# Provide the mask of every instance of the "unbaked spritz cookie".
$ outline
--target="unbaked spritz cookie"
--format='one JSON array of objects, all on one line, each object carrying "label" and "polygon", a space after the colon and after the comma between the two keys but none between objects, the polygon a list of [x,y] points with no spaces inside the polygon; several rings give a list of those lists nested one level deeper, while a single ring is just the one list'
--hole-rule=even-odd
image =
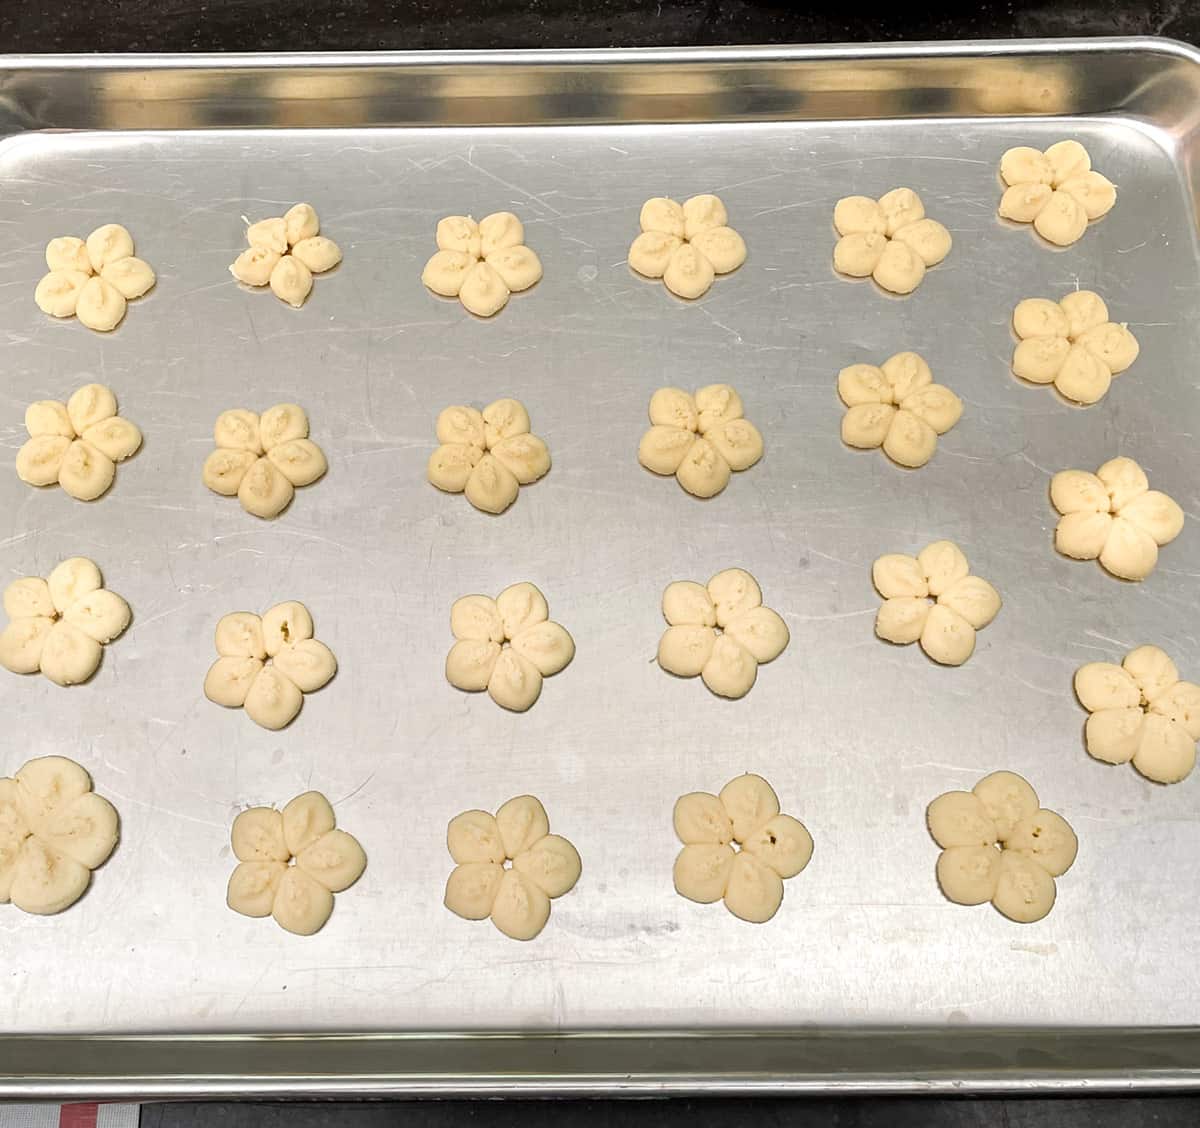
[{"label": "unbaked spritz cookie", "polygon": [[77,763],[64,757],[50,756],[29,760],[10,778],[0,779],[0,903],[9,903],[28,913],[42,915],[57,914],[77,902],[90,885],[92,871],[105,863],[118,841],[119,826],[117,813],[109,801],[94,793],[90,775]]},{"label": "unbaked spritz cookie", "polygon": [[76,556],[60,562],[47,577],[24,577],[11,582],[4,592],[3,603],[9,622],[0,636],[0,665],[16,674],[41,673],[62,687],[88,682],[100,665],[103,646],[123,633],[131,621],[130,607],[122,597],[104,588],[100,570],[92,560]]},{"label": "unbaked spritz cookie", "polygon": [[468,595],[456,600],[451,609],[450,626],[456,641],[445,660],[445,677],[455,687],[466,692],[486,691],[499,706],[514,712],[524,712],[534,704],[540,694],[544,677],[552,676],[567,666],[576,654],[572,636],[559,624],[549,620],[548,604],[537,586],[523,581],[507,588],[495,599],[482,595]]},{"label": "unbaked spritz cookie", "polygon": [[709,290],[716,276],[733,272],[745,262],[747,251],[743,238],[728,224],[727,210],[718,196],[707,194],[689,198],[681,205],[672,198],[653,197],[643,204],[640,215],[641,232],[630,246],[628,261],[631,268],[644,277],[661,280],[672,293],[684,299],[697,299]]},{"label": "unbaked spritz cookie", "polygon": [[923,279],[927,269],[943,261],[951,249],[952,239],[947,229],[937,221],[926,217],[923,202],[913,190],[902,187],[891,190],[876,201],[863,195],[841,198],[835,206],[833,224],[840,238],[834,248],[833,263],[837,273],[855,278],[871,276],[880,287],[894,294],[905,295],[916,289]]},{"label": "unbaked spritz cookie", "polygon": [[566,894],[576,885],[581,873],[581,858],[569,840],[552,833],[543,803],[529,794],[508,800],[493,815],[481,810],[468,810],[451,819],[447,829],[447,847],[456,865],[447,882],[443,905],[452,912],[468,921],[490,918],[495,927],[510,938],[527,942],[540,934],[550,916],[550,901]]},{"label": "unbaked spritz cookie", "polygon": [[128,301],[141,297],[156,283],[155,272],[145,261],[134,256],[134,242],[128,230],[119,224],[110,223],[97,228],[85,240],[72,236],[57,237],[47,244],[45,256],[48,272],[37,284],[34,301],[43,312],[57,318],[75,317],[88,328],[101,332],[112,331],[124,319]]},{"label": "unbaked spritz cookie", "polygon": [[426,263],[420,280],[434,293],[447,297],[457,297],[469,312],[483,318],[491,317],[505,307],[511,294],[529,289],[543,277],[543,269],[538,256],[524,244],[525,235],[522,221],[511,212],[496,212],[477,222],[469,216],[448,216],[438,222],[435,238],[439,249]]},{"label": "unbaked spritz cookie", "polygon": [[242,811],[233,822],[231,833],[232,850],[239,861],[229,880],[226,899],[229,909],[252,918],[272,916],[282,928],[299,936],[313,935],[325,925],[334,909],[334,895],[351,887],[363,873],[368,859],[356,838],[337,827],[334,812],[325,796],[313,790],[295,797],[280,811],[270,807],[254,807]]},{"label": "unbaked spritz cookie", "polygon": [[872,567],[872,581],[884,600],[875,619],[875,634],[890,643],[905,645],[918,641],[925,653],[939,665],[961,666],[974,652],[976,632],[991,623],[1001,608],[1001,598],[990,582],[970,574],[967,559],[956,544],[944,540],[928,544],[918,555],[888,554],[877,558]]},{"label": "unbaked spritz cookie", "polygon": [[1030,223],[1042,238],[1058,246],[1070,245],[1083,236],[1089,222],[1105,215],[1116,202],[1116,187],[1098,172],[1092,170],[1090,156],[1085,148],[1075,140],[1063,140],[1042,151],[1026,146],[1011,148],[1001,157],[1000,176],[1006,187],[998,208],[1000,217],[1021,223]]},{"label": "unbaked spritz cookie", "polygon": [[1126,654],[1120,665],[1098,661],[1082,666],[1074,676],[1075,695],[1089,714],[1085,729],[1086,747],[1092,757],[1110,764],[1132,763],[1134,768],[1146,778],[1166,785],[1186,779],[1196,764],[1196,741],[1200,739],[1200,686],[1180,679],[1175,664],[1165,652],[1153,645],[1141,645]]},{"label": "unbaked spritz cookie", "polygon": [[1102,567],[1117,578],[1134,581],[1145,579],[1156,566],[1159,548],[1174,540],[1183,528],[1184,514],[1179,505],[1164,492],[1149,489],[1148,479],[1139,464],[1128,457],[1117,457],[1103,464],[1094,474],[1076,469],[1057,472],[1051,480],[1050,495],[1053,506],[1062,515],[1055,529],[1055,548],[1064,555],[1079,560],[1098,559]]},{"label": "unbaked spritz cookie", "polygon": [[716,573],[705,586],[688,580],[669,583],[663,594],[662,612],[669,626],[660,639],[656,658],[662,670],[685,679],[699,675],[710,692],[729,699],[743,698],[755,684],[759,665],[773,661],[787,646],[791,638],[785,622],[775,611],[763,605],[761,589],[754,577],[742,569],[734,568]]},{"label": "unbaked spritz cookie", "polygon": [[1037,298],[1021,300],[1013,312],[1012,325],[1019,342],[1013,355],[1012,370],[1020,379],[1036,384],[1053,384],[1065,398],[1088,406],[1098,401],[1108,392],[1113,377],[1125,371],[1138,356],[1139,344],[1126,325],[1110,322],[1106,305],[1099,295],[1090,291],[1073,291],[1059,301]]},{"label": "unbaked spritz cookie", "polygon": [[30,438],[19,450],[16,459],[17,472],[22,481],[37,487],[60,485],[70,496],[86,501],[97,499],[109,490],[115,478],[115,464],[132,456],[142,445],[142,435],[137,426],[117,414],[117,401],[112,391],[103,385],[92,383],[77,389],[65,404],[54,400],[35,401],[25,411],[24,423]]},{"label": "unbaked spritz cookie", "polygon": [[1079,843],[1070,825],[1057,813],[1041,808],[1036,792],[1024,778],[1012,772],[997,771],[981,779],[971,792],[951,791],[936,798],[927,809],[927,828],[942,850],[937,862],[937,880],[946,898],[954,903],[971,906],[991,902],[1000,913],[1017,923],[1032,923],[1045,917],[1054,905],[1056,894],[1055,878],[1065,874],[1075,860]]},{"label": "unbaked spritz cookie", "polygon": [[838,394],[848,409],[841,424],[841,438],[847,445],[861,449],[881,448],[890,459],[904,467],[915,468],[925,465],[934,455],[938,436],[950,430],[960,419],[963,407],[961,400],[950,389],[934,383],[929,365],[916,352],[902,352],[892,356],[879,367],[868,364],[855,364],[840,370],[837,382]]},{"label": "unbaked spritz cookie", "polygon": [[645,468],[659,475],[674,475],[681,486],[695,497],[708,498],[720,493],[728,483],[732,472],[749,469],[762,457],[764,446],[762,436],[754,425],[745,419],[742,400],[734,388],[725,383],[701,387],[694,396],[677,387],[662,387],[652,395],[649,406],[649,417],[652,425],[639,442],[638,459]]},{"label": "unbaked spritz cookie", "polygon": [[249,612],[233,612],[222,617],[216,625],[214,640],[219,659],[210,667],[204,682],[204,694],[214,703],[229,708],[243,708],[253,721],[265,729],[280,730],[292,722],[301,709],[304,695],[321,689],[334,675],[338,664],[329,648],[314,638],[314,624],[305,605],[290,600],[271,608],[262,616]]},{"label": "unbaked spritz cookie", "polygon": [[248,249],[242,252],[228,268],[238,282],[254,288],[268,287],[282,301],[294,308],[301,308],[313,288],[313,275],[327,272],[340,263],[343,254],[336,243],[320,234],[319,218],[310,204],[298,202],[281,217],[272,217],[247,224],[246,237]]},{"label": "unbaked spritz cookie", "polygon": [[739,918],[752,923],[763,923],[775,916],[784,896],[783,881],[799,874],[810,863],[814,841],[805,826],[794,817],[781,813],[777,794],[765,778],[749,773],[734,778],[716,795],[697,791],[678,798],[673,811],[674,830],[683,847],[674,862],[673,879],[678,894],[701,905],[723,900],[728,911]]},{"label": "unbaked spritz cookie", "polygon": [[217,448],[205,460],[201,479],[209,489],[224,496],[237,496],[246,512],[264,519],[275,517],[291,504],[296,488],[312,484],[327,472],[327,461],[321,448],[309,439],[309,420],[304,410],[296,404],[285,403],[272,406],[260,416],[254,412],[239,408],[221,412],[214,426],[214,440]]},{"label": "unbaked spritz cookie", "polygon": [[520,487],[542,478],[551,468],[550,454],[544,441],[530,432],[530,418],[524,405],[516,399],[504,398],[487,405],[482,412],[472,407],[459,405],[449,406],[438,415],[435,432],[440,445],[431,455],[427,465],[427,479],[440,490],[453,493],[463,492],[473,507],[492,514],[502,513],[516,500]]}]

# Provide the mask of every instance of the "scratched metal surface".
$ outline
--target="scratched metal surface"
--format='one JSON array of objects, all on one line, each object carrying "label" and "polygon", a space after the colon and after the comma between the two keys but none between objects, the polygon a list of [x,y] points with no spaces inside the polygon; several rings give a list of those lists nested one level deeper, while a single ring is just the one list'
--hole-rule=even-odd
[{"label": "scratched metal surface", "polygon": [[[1200,1021],[1197,967],[1190,961],[1200,839],[1195,779],[1169,790],[1086,758],[1070,679],[1077,665],[1153,640],[1200,678],[1195,609],[1200,517],[1196,464],[1197,244],[1176,154],[1161,134],[1118,120],[721,126],[14,136],[0,146],[1,444],[10,463],[26,403],[103,379],[147,437],[106,498],[89,506],[0,473],[0,578],[44,573],[67,554],[92,555],[136,616],[89,685],[64,692],[41,678],[0,677],[0,771],[42,752],[78,758],[122,813],[122,843],[77,908],[48,920],[0,907],[0,1027],[64,1032],[861,1024],[890,1022],[1127,1025]],[[942,900],[922,814],[929,799],[1000,767],[1021,772],[1078,830],[1081,851],[1047,920],[1026,927]],[[763,773],[814,834],[817,852],[770,924],[757,928],[673,894],[671,804],[682,791],[715,788],[745,769]],[[225,909],[229,823],[243,804],[283,802],[309,786],[325,791],[371,861],[320,935],[303,940]],[[584,875],[535,942],[522,946],[442,909],[448,818],[533,791],[583,856]],[[737,704],[655,668],[661,587],[736,564],[750,569],[792,630],[792,644]],[[1137,457],[1191,518],[1145,584],[1130,586],[1054,554],[1047,477],[1062,466],[1093,467],[1120,451]],[[452,689],[441,676],[452,600],[532,579],[578,642],[578,656],[522,717]],[[341,671],[280,735],[205,701],[201,689],[219,616],[292,598],[306,602]],[[873,638],[872,559],[952,537],[1006,600],[967,666],[951,671]],[[1062,293],[1095,286],[1140,338],[1142,356],[1100,405],[1081,411],[1010,377],[1008,313],[1021,297]],[[704,504],[641,470],[634,455],[654,388],[732,381],[766,440],[765,459]],[[305,405],[331,470],[277,521],[261,523],[199,483],[214,416],[234,404],[260,409],[284,399]],[[839,443],[838,368],[916,348],[967,406],[930,465],[915,474]],[[497,520],[424,482],[436,413],[449,402],[482,403],[519,395],[554,454],[554,470]],[[1006,146],[1078,136],[1122,192],[1115,211],[1060,253],[995,220],[997,159]],[[831,274],[831,204],[847,192],[873,195],[910,184],[954,235],[954,252],[907,301]],[[123,221],[160,280],[109,339],[40,316],[31,299],[47,238]],[[691,306],[631,274],[622,260],[646,196],[719,191],[751,251],[745,266]],[[441,214],[507,209],[520,214],[546,279],[485,324],[418,282]],[[299,313],[228,278],[243,224],[308,199],[346,256]]]}]

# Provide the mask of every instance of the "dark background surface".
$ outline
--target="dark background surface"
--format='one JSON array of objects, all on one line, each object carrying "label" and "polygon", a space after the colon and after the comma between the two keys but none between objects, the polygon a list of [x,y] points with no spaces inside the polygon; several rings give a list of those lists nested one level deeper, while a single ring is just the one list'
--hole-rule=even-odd
[{"label": "dark background surface", "polygon": [[[377,50],[695,45],[1102,35],[1160,35],[1200,43],[1200,0],[1106,3],[1102,0],[1038,0],[1034,2],[925,4],[918,0],[788,2],[777,0],[252,0],[0,0],[0,50],[7,52],[242,51]],[[841,1128],[1200,1128],[1200,1097],[1164,1096],[1139,1098],[963,1099],[888,1099],[713,1101],[438,1102],[286,1105],[207,1104],[146,1106],[142,1128],[322,1128],[351,1122],[358,1128],[468,1126],[474,1128],[569,1126],[573,1128],[686,1125],[690,1128],[773,1128],[778,1125]]]}]

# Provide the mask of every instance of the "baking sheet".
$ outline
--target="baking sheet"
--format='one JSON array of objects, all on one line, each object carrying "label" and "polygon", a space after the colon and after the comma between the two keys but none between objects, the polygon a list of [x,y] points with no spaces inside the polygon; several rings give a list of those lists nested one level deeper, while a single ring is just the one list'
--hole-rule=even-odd
[{"label": "baking sheet", "polygon": [[[1187,140],[1177,121],[1133,112],[1103,116],[742,121],[354,129],[206,128],[11,133],[0,146],[0,331],[8,346],[0,386],[0,448],[15,456],[25,404],[101,379],[147,437],[108,495],[91,506],[0,474],[0,580],[45,573],[65,555],[89,554],[135,613],[91,684],[66,692],[39,678],[0,678],[0,770],[9,773],[31,754],[65,754],[81,761],[122,814],[122,843],[75,910],[47,920],[0,908],[0,1028],[22,1034],[386,1031],[851,1028],[918,1023],[935,1029],[1186,1026],[1200,1019],[1198,972],[1190,962],[1200,830],[1192,781],[1166,789],[1087,758],[1070,678],[1077,667],[1152,640],[1200,679],[1196,628],[1198,269]],[[922,812],[930,799],[1001,767],[1022,773],[1077,829],[1081,851],[1047,920],[1027,927],[941,898]],[[673,893],[671,804],[685,790],[713,790],[745,770],[762,773],[815,836],[816,853],[770,924],[758,928]],[[310,786],[326,793],[370,862],[320,934],[303,940],[225,909],[229,824],[243,805],[285,802]],[[531,945],[443,910],[448,818],[532,791],[583,856],[584,876]],[[655,667],[663,585],[746,566],[792,630],[792,643],[742,702],[726,702]],[[1062,467],[1093,468],[1117,453],[1133,455],[1190,516],[1146,583],[1130,586],[1054,553],[1048,476]],[[579,651],[525,716],[451,689],[442,676],[452,600],[526,579],[539,584]],[[278,735],[207,702],[201,689],[220,615],[299,598],[339,660],[339,675]],[[872,560],[947,537],[1006,600],[966,666],[952,671],[873,637]],[[1011,377],[1009,314],[1021,297],[1060,295],[1094,287],[1140,339],[1141,357],[1099,405],[1082,411]],[[654,388],[730,381],[766,440],[766,458],[707,503],[640,469],[635,452]],[[448,402],[483,404],[504,394],[521,397],[554,457],[554,469],[496,520],[425,483],[435,415]],[[214,418],[231,405],[259,410],[284,399],[304,404],[331,470],[277,521],[260,522],[199,483]],[[839,442],[838,368],[914,348],[967,407],[927,468],[911,473]],[[912,186],[956,240],[950,257],[905,301],[831,272],[833,201]],[[1001,152],[1077,137],[1121,190],[1117,207],[1073,247],[1057,252],[995,218]],[[125,222],[159,281],[110,338],[42,317],[31,300],[46,240]],[[546,277],[488,323],[427,292],[418,279],[441,215],[515,210]],[[624,265],[644,198],[718,192],[751,257],[698,302],[683,304]],[[309,200],[346,256],[298,312],[227,277],[244,223]]]}]

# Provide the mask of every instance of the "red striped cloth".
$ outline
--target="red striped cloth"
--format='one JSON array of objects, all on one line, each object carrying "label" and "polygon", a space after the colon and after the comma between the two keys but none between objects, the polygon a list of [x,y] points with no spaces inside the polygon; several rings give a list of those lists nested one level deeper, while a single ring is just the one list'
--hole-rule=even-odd
[{"label": "red striped cloth", "polygon": [[138,1128],[140,1106],[135,1104],[114,1104],[80,1103],[59,1105],[45,1104],[0,1104],[0,1128]]}]

